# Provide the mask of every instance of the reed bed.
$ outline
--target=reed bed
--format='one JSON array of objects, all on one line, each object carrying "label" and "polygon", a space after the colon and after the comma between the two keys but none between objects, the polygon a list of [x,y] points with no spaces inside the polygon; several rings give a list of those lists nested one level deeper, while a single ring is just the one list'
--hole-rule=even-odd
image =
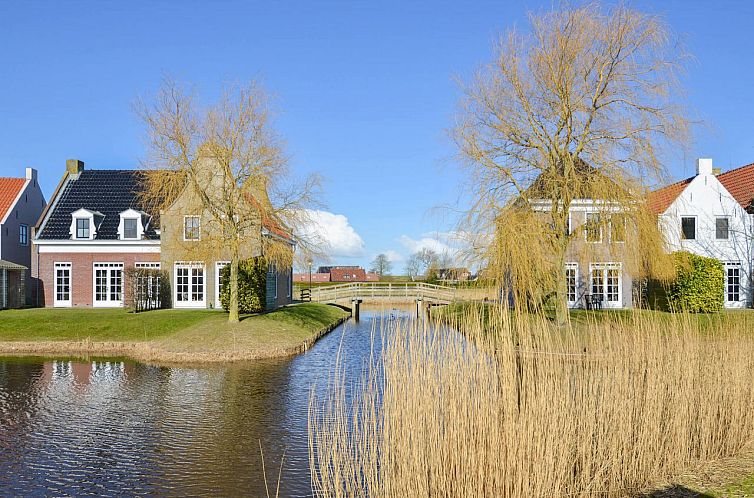
[{"label": "reed bed", "polygon": [[735,321],[722,321],[703,332],[692,315],[674,315],[659,321],[644,313],[558,326],[546,319],[499,310],[482,317],[471,309],[459,322],[463,335],[439,323],[411,321],[383,325],[382,354],[373,357],[359,382],[347,384],[339,367],[325,392],[312,392],[310,407],[310,460],[313,490],[317,496],[421,497],[426,496],[480,497],[619,496],[638,494],[658,482],[705,462],[738,453],[754,437],[754,335]]}]

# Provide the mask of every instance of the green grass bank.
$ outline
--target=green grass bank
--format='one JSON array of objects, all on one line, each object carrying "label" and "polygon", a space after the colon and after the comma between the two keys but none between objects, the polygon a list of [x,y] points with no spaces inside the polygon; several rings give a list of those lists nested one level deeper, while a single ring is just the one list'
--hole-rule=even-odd
[{"label": "green grass bank", "polygon": [[158,310],[140,313],[131,313],[122,309],[32,309],[0,311],[0,355],[32,354],[37,355],[125,356],[138,360],[165,363],[212,363],[249,360],[293,355],[308,349],[316,340],[348,317],[346,312],[336,307],[314,303],[304,303],[285,307],[269,313],[245,316],[236,324],[228,324],[226,312],[210,310]]}]

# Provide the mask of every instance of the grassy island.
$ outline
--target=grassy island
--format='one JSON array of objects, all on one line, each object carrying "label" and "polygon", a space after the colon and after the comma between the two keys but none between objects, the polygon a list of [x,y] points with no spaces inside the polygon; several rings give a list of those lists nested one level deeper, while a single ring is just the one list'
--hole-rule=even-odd
[{"label": "grassy island", "polygon": [[209,310],[158,310],[140,313],[131,313],[122,309],[40,309],[6,310],[0,312],[0,354],[127,356],[138,360],[171,363],[210,363],[287,356],[299,353],[309,348],[317,339],[343,321],[349,314],[336,307],[314,303],[305,303],[285,307],[269,313],[243,316],[237,324],[228,323],[226,312]]}]

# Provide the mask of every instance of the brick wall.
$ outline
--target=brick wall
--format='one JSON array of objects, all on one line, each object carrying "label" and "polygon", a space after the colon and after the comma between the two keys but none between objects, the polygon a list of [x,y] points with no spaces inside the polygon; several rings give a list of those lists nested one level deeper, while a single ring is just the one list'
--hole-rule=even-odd
[{"label": "brick wall", "polygon": [[[133,268],[136,262],[160,262],[160,253],[117,253],[113,254],[101,253],[39,253],[33,260],[33,278],[40,277],[37,281],[38,289],[32,289],[34,299],[38,298],[38,306],[52,307],[54,303],[54,263],[59,262],[68,262],[72,264],[71,273],[71,297],[73,307],[91,307],[93,300],[93,263],[124,263],[124,269]],[[127,286],[124,281],[124,292]]]}]

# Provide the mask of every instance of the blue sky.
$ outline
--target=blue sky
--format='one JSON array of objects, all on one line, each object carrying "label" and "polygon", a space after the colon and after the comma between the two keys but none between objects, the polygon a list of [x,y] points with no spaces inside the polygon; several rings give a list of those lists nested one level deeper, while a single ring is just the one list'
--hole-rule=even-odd
[{"label": "blue sky", "polygon": [[[144,154],[144,128],[131,109],[136,97],[150,98],[166,75],[194,86],[203,99],[212,100],[225,85],[259,78],[275,97],[277,130],[286,138],[293,168],[302,173],[317,171],[325,177],[324,200],[335,246],[333,263],[366,265],[379,252],[391,251],[395,258],[404,257],[418,247],[441,244],[434,240],[454,227],[453,215],[437,206],[458,205],[462,177],[448,135],[460,93],[456,78],[467,79],[477,67],[491,58],[491,45],[498,34],[515,25],[525,28],[527,10],[548,8],[553,2],[426,2],[408,1],[250,2],[210,1],[50,2],[0,2],[0,176],[20,176],[27,165],[38,168],[44,193],[49,197],[62,174],[66,158],[79,158],[92,168],[135,168]],[[691,175],[696,157],[712,157],[723,170],[754,162],[754,37],[750,36],[754,13],[752,2],[714,1],[631,2],[632,7],[662,14],[694,57],[685,81],[689,102],[700,122],[691,149],[667,166],[673,178]]]}]

